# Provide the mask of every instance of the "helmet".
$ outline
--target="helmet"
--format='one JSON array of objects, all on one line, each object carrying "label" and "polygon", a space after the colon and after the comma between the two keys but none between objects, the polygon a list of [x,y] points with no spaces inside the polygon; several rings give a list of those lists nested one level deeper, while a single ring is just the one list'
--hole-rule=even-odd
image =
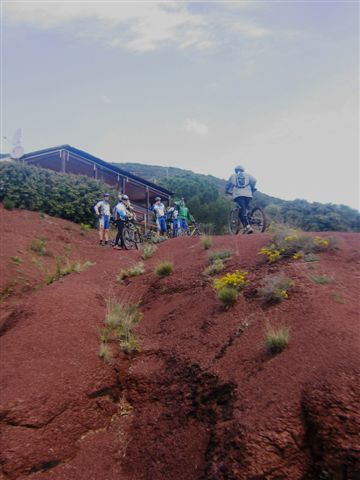
[{"label": "helmet", "polygon": [[161,198],[159,197],[155,197],[155,201],[161,201]]},{"label": "helmet", "polygon": [[125,194],[121,195],[121,200],[123,200],[128,201],[129,199],[130,198],[126,195]]},{"label": "helmet", "polygon": [[108,193],[104,193],[103,197],[104,195],[104,197],[108,197],[111,195]]},{"label": "helmet", "polygon": [[243,166],[239,165],[235,167],[235,172],[240,171],[245,171],[245,168]]}]

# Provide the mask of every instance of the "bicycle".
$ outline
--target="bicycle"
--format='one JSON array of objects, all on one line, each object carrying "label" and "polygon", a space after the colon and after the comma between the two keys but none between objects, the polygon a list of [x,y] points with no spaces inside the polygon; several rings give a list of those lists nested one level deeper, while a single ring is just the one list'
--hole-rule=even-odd
[{"label": "bicycle", "polygon": [[195,222],[193,222],[193,224],[189,226],[189,235],[190,237],[201,236],[203,234],[199,227],[199,225]]},{"label": "bicycle", "polygon": [[[255,207],[249,212],[248,217],[250,225],[255,233],[262,233],[266,230],[267,222],[265,214],[263,210],[259,207]],[[240,206],[236,206],[230,211],[229,220],[229,228],[230,234],[237,235],[243,226],[240,219],[239,214]]]},{"label": "bicycle", "polygon": [[137,249],[141,248],[143,242],[143,238],[138,226],[130,220],[128,220],[125,224],[122,231],[122,239],[126,250]]}]

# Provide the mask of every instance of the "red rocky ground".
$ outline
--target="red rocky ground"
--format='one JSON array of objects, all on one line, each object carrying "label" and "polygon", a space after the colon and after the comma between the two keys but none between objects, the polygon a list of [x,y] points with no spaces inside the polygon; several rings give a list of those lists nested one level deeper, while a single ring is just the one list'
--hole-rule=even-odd
[{"label": "red rocky ground", "polygon": [[[359,329],[357,281],[359,277],[359,234],[336,233],[339,248],[336,252],[320,254],[320,262],[282,262],[269,266],[256,252],[270,240],[268,236],[215,237],[212,250],[229,249],[234,253],[226,271],[238,268],[249,271],[250,284],[233,308],[225,312],[216,300],[211,284],[201,273],[209,261],[197,238],[166,241],[146,264],[146,273],[118,285],[116,277],[120,270],[140,260],[138,252],[118,252],[98,246],[95,232],[82,235],[78,225],[30,212],[1,210],[0,294],[1,368],[1,474],[3,479],[108,480],[309,480],[314,479],[355,480],[360,478],[359,415]],[[130,358],[114,349],[114,358],[109,365],[98,358],[99,334],[105,315],[105,299],[114,296],[124,302],[140,302],[144,318],[136,329],[142,352]],[[295,288],[288,300],[279,305],[265,308],[256,295],[256,288],[265,275],[282,272],[294,280]],[[266,321],[290,326],[291,336],[289,347],[277,356],[269,356],[264,349],[264,325]],[[53,271],[57,257],[65,255],[75,260],[97,263],[85,271],[71,274],[49,285],[44,284],[45,273]],[[174,262],[174,273],[168,278],[158,279],[153,272],[155,265],[166,258]],[[31,241],[46,236],[48,255],[41,256],[31,250]],[[315,284],[310,277],[321,274],[331,277],[331,282],[325,285]]]}]

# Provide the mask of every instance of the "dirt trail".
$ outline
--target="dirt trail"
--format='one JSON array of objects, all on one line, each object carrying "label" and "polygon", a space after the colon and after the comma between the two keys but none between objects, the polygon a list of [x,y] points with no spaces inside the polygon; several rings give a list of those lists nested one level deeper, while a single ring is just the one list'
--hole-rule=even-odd
[{"label": "dirt trail", "polygon": [[[49,479],[186,480],[314,479],[355,480],[360,477],[359,420],[359,326],[358,322],[359,234],[337,234],[339,248],[336,253],[321,253],[319,262],[309,263],[302,261],[269,265],[256,253],[268,242],[269,236],[216,237],[212,250],[230,249],[234,254],[227,265],[227,272],[239,268],[249,271],[250,285],[233,308],[225,312],[216,300],[211,284],[201,273],[208,263],[207,255],[197,239],[176,239],[162,244],[152,259],[146,261],[146,273],[117,285],[115,278],[121,269],[139,261],[139,252],[117,252],[97,245],[95,232],[82,235],[78,226],[59,219],[41,218],[38,213],[1,210],[0,215],[3,235],[0,255],[2,303],[0,322],[1,335],[1,458],[2,478],[23,479],[30,477]],[[112,294],[122,301],[140,302],[144,317],[136,330],[143,351],[130,359],[119,352],[108,366],[98,358],[99,334],[105,315],[105,299]],[[288,300],[277,306],[264,308],[254,293],[264,275],[282,272],[295,281],[295,289]],[[291,327],[290,347],[277,356],[268,356],[264,349],[264,321],[283,323]],[[53,270],[57,256],[65,254],[75,261],[97,263],[81,273],[73,273],[50,285],[44,285],[45,271]],[[165,258],[174,262],[174,274],[159,280],[153,273],[155,265]],[[48,237],[46,247],[52,255],[36,255],[29,246],[35,237]],[[325,274],[333,280],[327,285],[316,285],[310,277]]]}]

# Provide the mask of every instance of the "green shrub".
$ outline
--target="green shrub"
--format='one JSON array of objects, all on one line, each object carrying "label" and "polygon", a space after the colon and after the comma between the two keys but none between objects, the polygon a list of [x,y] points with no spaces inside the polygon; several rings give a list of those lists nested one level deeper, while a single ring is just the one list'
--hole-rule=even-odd
[{"label": "green shrub", "polygon": [[144,273],[145,271],[144,264],[141,262],[137,263],[139,264],[134,265],[126,270],[122,270],[117,277],[117,282],[121,283],[123,280],[129,277],[138,276]]},{"label": "green shrub", "polygon": [[258,289],[258,293],[260,297],[264,303],[278,303],[288,298],[288,291],[292,288],[294,284],[292,280],[283,276],[267,276],[263,281],[262,287]]},{"label": "green shrub", "polygon": [[234,305],[238,297],[238,292],[235,288],[229,287],[222,287],[221,289],[217,290],[217,296],[220,301],[226,306],[230,306]]},{"label": "green shrub", "polygon": [[93,207],[102,198],[105,191],[109,191],[117,199],[117,192],[105,184],[97,180],[84,176],[60,173],[45,169],[20,163],[12,163],[10,164],[0,164],[0,201],[9,200],[18,208],[44,212],[49,215],[66,219],[79,223],[95,225],[96,223]]},{"label": "green shrub", "polygon": [[161,277],[169,276],[173,271],[173,263],[171,262],[161,262],[156,266],[155,271],[156,275],[160,276]]},{"label": "green shrub", "polygon": [[152,257],[157,250],[157,247],[154,245],[150,244],[146,244],[143,249],[141,257],[144,260],[146,260]]},{"label": "green shrub", "polygon": [[325,275],[317,275],[319,276],[314,276],[313,275],[312,280],[314,283],[323,285],[327,284],[331,282],[331,279]]},{"label": "green shrub", "polygon": [[9,199],[10,198],[5,198],[3,201],[3,207],[8,210],[13,210],[15,207],[15,202]]},{"label": "green shrub", "polygon": [[218,259],[223,260],[227,259],[231,257],[231,252],[228,250],[223,250],[225,251],[221,251],[213,252],[209,253],[208,257],[210,262],[213,262]]},{"label": "green shrub", "polygon": [[211,276],[222,272],[224,270],[225,266],[225,265],[224,261],[220,259],[216,259],[213,263],[204,269],[203,274],[203,275],[207,276]]},{"label": "green shrub", "polygon": [[213,243],[212,238],[206,235],[202,237],[200,242],[201,242],[202,247],[206,250],[207,250],[212,247]]},{"label": "green shrub", "polygon": [[84,235],[90,232],[92,228],[92,226],[88,224],[82,223],[80,223],[80,230],[83,235]]},{"label": "green shrub", "polygon": [[290,331],[289,327],[282,326],[276,327],[267,324],[265,330],[265,342],[266,348],[270,353],[274,354],[279,353],[285,349],[288,346],[290,338]]}]

